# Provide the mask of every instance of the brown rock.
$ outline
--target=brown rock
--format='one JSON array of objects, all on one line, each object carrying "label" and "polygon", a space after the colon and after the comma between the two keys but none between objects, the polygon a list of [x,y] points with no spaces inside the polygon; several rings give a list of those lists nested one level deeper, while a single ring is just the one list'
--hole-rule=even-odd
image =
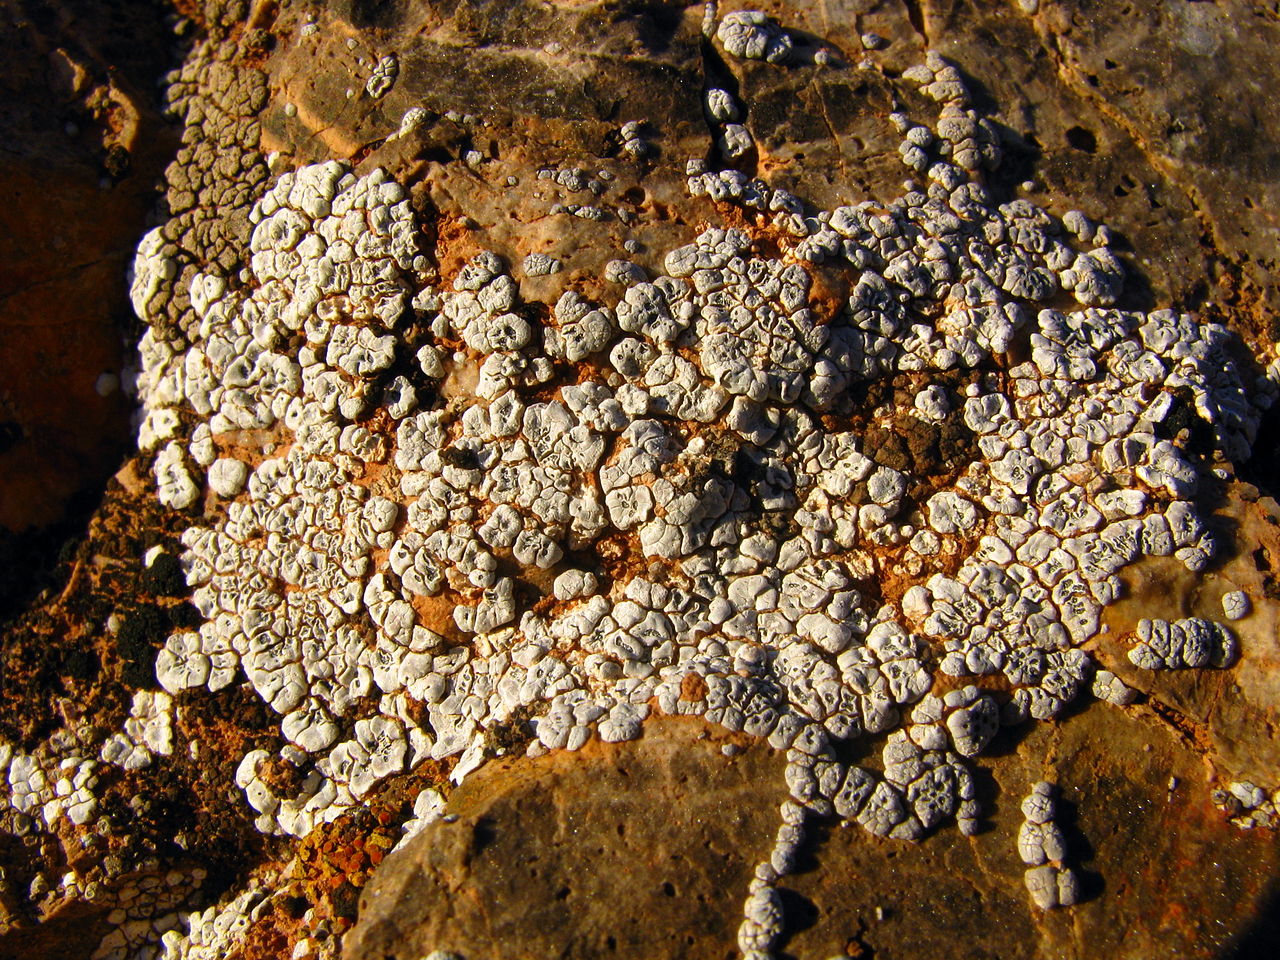
[{"label": "brown rock", "polygon": [[[157,80],[171,62],[173,37],[150,7],[91,3],[71,5],[7,5],[0,12],[0,42],[6,52],[0,85],[0,277],[0,570],[0,611],[49,560],[58,543],[82,524],[129,444],[131,403],[118,387],[104,395],[96,389],[100,374],[121,375],[133,327],[124,274],[156,200],[155,180],[171,147],[161,119]],[[74,516],[74,522],[51,537],[40,537],[39,530]]]},{"label": "brown rock", "polygon": [[[1187,751],[1178,731],[1147,710],[1131,713],[1104,705],[1092,705],[1061,722],[1002,733],[983,760],[983,804],[989,815],[987,829],[972,839],[945,828],[916,845],[879,840],[856,828],[823,830],[813,867],[786,880],[785,886],[814,905],[782,950],[797,957],[827,957],[848,949],[852,940],[878,958],[944,957],[1033,958],[1263,956],[1239,945],[1263,934],[1255,929],[1267,912],[1280,851],[1270,831],[1241,832],[1212,809],[1199,758]],[[1059,822],[1066,834],[1070,866],[1081,875],[1085,901],[1070,910],[1039,912],[1026,899],[1015,839],[1023,817],[1018,805],[1029,784],[1041,778],[1056,782],[1061,790]]]},{"label": "brown rock", "polygon": [[[1265,939],[1264,918],[1280,851],[1270,831],[1240,832],[1213,809],[1198,757],[1187,751],[1180,732],[1151,710],[1126,711],[1098,705],[1059,723],[1003,732],[984,761],[981,788],[988,819],[982,834],[969,839],[946,827],[918,844],[881,839],[830,820],[813,820],[797,873],[782,881],[787,936],[782,955],[814,958],[869,950],[875,957],[1123,958],[1255,956],[1249,944]],[[694,721],[660,718],[648,722],[643,740],[618,746],[593,742],[578,752],[496,762],[472,774],[445,808],[452,822],[437,821],[384,862],[362,894],[359,923],[345,939],[345,960],[416,960],[436,949],[453,950],[470,960],[511,957],[731,957],[752,865],[767,853],[785,789],[780,787],[782,757],[758,742],[730,760],[721,755],[724,731]],[[1043,777],[1058,782],[1071,866],[1083,876],[1085,902],[1072,910],[1040,915],[1026,901],[1015,840],[1023,818],[1018,803],[1028,784]]]},{"label": "brown rock", "polygon": [[416,960],[436,949],[454,949],[468,958],[583,957],[732,957],[745,891],[755,864],[770,850],[780,803],[786,796],[781,757],[760,742],[727,759],[720,748],[740,742],[720,728],[677,718],[651,720],[641,741],[617,746],[594,741],[578,752],[557,752],[540,758],[492,762],[470,776],[449,801],[450,822],[437,821],[386,860],[362,895],[359,922],[343,943],[346,960]]},{"label": "brown rock", "polygon": [[[323,8],[282,0],[245,7],[212,1],[210,90],[234,100],[243,138],[279,155],[276,169],[335,158],[417,180],[412,198],[435,232],[433,253],[446,276],[482,247],[515,264],[534,251],[563,261],[557,280],[521,277],[522,293],[535,300],[566,279],[588,297],[601,296],[601,267],[629,237],[641,267],[706,224],[743,216],[685,196],[683,160],[713,154],[700,96],[711,81],[741,93],[757,148],[744,169],[822,205],[896,196],[905,177],[885,115],[900,101],[923,118],[936,108],[899,76],[930,47],[953,59],[973,79],[979,105],[1002,124],[1006,160],[990,184],[1001,200],[1023,192],[1058,214],[1077,207],[1121,233],[1131,269],[1126,306],[1193,308],[1242,332],[1256,352],[1275,337],[1277,239],[1276,16],[1255,4],[1043,2],[1032,16],[1007,0],[777,4],[769,8],[810,51],[824,44],[856,63],[863,30],[888,38],[872,72],[726,61],[700,36],[701,5],[672,2],[339,2]],[[1215,492],[1222,542],[1239,546],[1200,576],[1158,560],[1125,570],[1127,596],[1112,608],[1091,653],[1142,693],[1127,711],[1095,703],[1059,721],[1003,732],[979,763],[987,830],[971,839],[948,827],[912,846],[815,821],[796,874],[784,880],[784,953],[794,956],[1271,957],[1279,856],[1274,831],[1239,832],[1211,803],[1211,790],[1240,777],[1273,787],[1280,761],[1275,508],[1272,423],[1250,470],[1261,491],[1232,483]],[[750,870],[770,847],[783,794],[782,757],[759,743],[726,758],[726,733],[689,721],[652,718],[641,742],[487,764],[450,797],[451,822],[435,824],[385,863],[366,888],[347,956],[415,960],[438,946],[473,957],[732,956]],[[151,5],[62,5],[0,20],[8,51],[0,125],[10,151],[0,165],[0,528],[51,521],[74,489],[97,490],[128,438],[125,403],[92,391],[98,372],[119,366],[126,268],[166,146],[151,98],[165,28]],[[37,870],[56,878],[72,850],[112,894],[120,880],[104,866],[119,855],[216,863],[229,884],[293,860],[296,898],[342,933],[358,888],[403,818],[423,768],[387,787],[366,810],[292,844],[261,839],[230,775],[248,743],[279,744],[265,706],[241,689],[207,702],[184,701],[180,732],[203,749],[129,778],[112,773],[101,794],[117,825],[109,858],[58,844],[3,846],[4,954],[87,955],[106,912],[77,902],[41,927],[27,893]],[[82,548],[60,571],[62,594],[27,614],[4,635],[5,737],[26,748],[80,716],[115,731],[167,628],[183,625],[180,601],[153,595],[138,561],[146,546],[172,542],[183,518],[159,517],[145,460],[132,461]],[[247,224],[218,210],[251,204],[266,167],[205,138],[198,119],[170,175],[171,212],[187,212],[186,272],[208,260],[233,270]],[[1222,592],[1249,589],[1256,612],[1236,625],[1243,659],[1231,672],[1141,672],[1127,661],[1127,636],[1139,617],[1217,616]],[[1086,899],[1070,912],[1032,913],[1016,856],[1017,800],[1040,777],[1060,783],[1069,848]],[[933,480],[969,457],[973,441],[955,415],[937,428],[916,425],[868,438],[879,457]],[[620,218],[601,225],[552,211],[554,203],[596,203],[592,194],[549,186],[537,170],[572,163],[607,172],[597,200]],[[244,956],[287,956],[300,929],[294,914],[242,942]],[[362,92],[370,62],[397,54],[398,82],[379,100]],[[644,160],[622,154],[616,132],[625,121],[644,121],[655,152]],[[129,624],[151,605],[165,612],[158,627],[106,636],[100,626],[119,609]],[[407,137],[390,139],[406,109],[423,106],[430,119]],[[527,737],[518,722],[492,736],[491,749],[513,749]],[[848,747],[873,764],[879,742]],[[819,299],[833,313],[847,291]]]}]

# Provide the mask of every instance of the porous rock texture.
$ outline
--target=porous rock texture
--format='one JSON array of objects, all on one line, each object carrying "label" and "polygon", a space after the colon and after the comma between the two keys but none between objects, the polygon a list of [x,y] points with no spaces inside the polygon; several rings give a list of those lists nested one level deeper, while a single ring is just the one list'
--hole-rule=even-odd
[{"label": "porous rock texture", "polygon": [[[214,3],[17,6],[6,23],[17,52],[2,122],[21,152],[0,162],[12,195],[0,312],[0,521],[13,531],[64,521],[73,492],[103,491],[83,535],[12,539],[23,577],[4,616],[0,769],[0,955],[366,958],[588,956],[1273,956],[1279,855],[1273,827],[1280,776],[1276,423],[1260,375],[1275,358],[1278,181],[1273,7],[1247,3],[789,3],[746,7],[654,2]],[[960,642],[923,615],[909,622],[912,647],[875,661],[852,658],[873,625],[905,618],[932,570],[954,577],[973,550],[954,498],[969,465],[1002,454],[964,402],[1026,385],[1035,320],[970,364],[914,343],[923,365],[853,377],[832,403],[787,379],[793,340],[822,355],[803,317],[787,333],[747,334],[758,379],[674,330],[644,279],[681,280],[680,256],[709,228],[742,229],[755,271],[803,263],[805,298],[820,328],[840,326],[857,274],[799,245],[804,216],[866,201],[887,206],[932,176],[902,163],[939,144],[1023,224],[1032,245],[1085,214],[1073,245],[1118,253],[1124,286],[1015,288],[1028,317],[1096,302],[1127,314],[1095,355],[1161,308],[1191,315],[1196,337],[1221,323],[1220,383],[1202,369],[1175,388],[1154,434],[1177,450],[1136,480],[1089,484],[1093,500],[1139,488],[1157,506],[1191,503],[1200,522],[1166,551],[1157,528],[1098,587],[1051,669],[988,663],[981,638]],[[940,532],[941,555],[868,524],[856,534],[874,569],[842,568],[850,638],[810,620],[807,653],[771,661],[779,641],[731,619],[671,689],[626,688],[663,655],[561,643],[562,673],[608,703],[528,695],[465,728],[457,661],[509,664],[511,635],[476,626],[495,609],[555,618],[598,592],[622,609],[628,585],[692,577],[699,536],[667,548],[657,513],[644,523],[553,545],[530,521],[523,541],[406,562],[403,515],[433,469],[464,484],[485,464],[463,413],[488,405],[480,358],[553,342],[553,373],[503,373],[528,406],[604,377],[635,419],[635,386],[653,387],[652,418],[707,446],[678,462],[710,491],[694,514],[737,484],[763,501],[770,468],[734,452],[782,442],[752,405],[811,408],[821,434],[855,435],[877,480],[838,494],[879,521]],[[266,380],[229,365],[201,379],[227,317],[248,323],[296,294],[290,233],[256,228],[282,206],[322,220],[325,211],[277,186],[290,170],[379,212],[357,253],[414,301],[382,326],[377,288],[348,342],[312,327],[261,340],[261,356],[342,369],[337,394],[350,533],[362,551],[342,576],[384,578],[328,626],[369,655],[323,675],[308,651],[330,635],[307,636],[294,658],[220,623],[246,612],[215,592],[301,594],[299,568],[257,553],[245,503],[265,503],[299,524],[289,477],[272,466],[326,441],[304,421],[215,420],[201,398],[243,387],[215,416],[252,418]],[[845,725],[760,728],[699,719],[720,675],[789,681],[787,670],[843,656],[841,682],[863,698]],[[1029,897],[1018,847],[1022,797],[1049,780],[1079,902],[1044,911]],[[667,344],[743,405],[711,414],[591,347],[590,305],[606,304],[605,343]],[[786,505],[731,562],[749,577],[769,577],[769,547],[822,520]],[[951,64],[977,116],[968,149],[943,137],[936,101],[953,100]],[[115,464],[130,405],[100,374],[140,384],[139,453]],[[470,328],[468,291],[507,291],[493,327]],[[1139,639],[1177,630],[1182,660],[1134,658]],[[441,410],[438,434],[410,464],[410,421]],[[738,119],[704,109],[706,89],[726,90]],[[386,593],[418,576],[411,618]],[[145,332],[137,370],[113,360]],[[271,389],[296,389],[287,364],[276,365]],[[1249,597],[1241,620],[1225,613],[1223,596]],[[767,212],[742,199],[764,181]],[[885,705],[880,667],[900,685]],[[1108,522],[1130,509],[1114,495]]]}]

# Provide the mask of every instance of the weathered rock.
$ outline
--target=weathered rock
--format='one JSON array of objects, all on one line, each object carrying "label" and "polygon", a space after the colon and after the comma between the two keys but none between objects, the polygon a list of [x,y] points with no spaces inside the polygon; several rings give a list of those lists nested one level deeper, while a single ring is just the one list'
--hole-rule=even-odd
[{"label": "weathered rock", "polygon": [[[1073,707],[1050,722],[1020,726],[1016,697],[1035,687],[1040,720],[1089,687],[1067,669],[1040,686],[1045,650],[1013,681],[954,655],[942,628],[876,638],[877,652],[921,642],[919,666],[887,669],[900,703],[867,711],[828,748],[812,724],[791,755],[666,712],[697,712],[711,676],[783,677],[770,652],[792,636],[729,651],[731,667],[684,675],[677,700],[657,698],[557,731],[538,696],[470,731],[456,720],[493,707],[453,670],[543,654],[501,630],[473,633],[485,568],[392,610],[381,592],[432,580],[377,537],[397,530],[422,478],[400,464],[397,420],[418,409],[446,417],[439,457],[465,508],[518,586],[481,602],[546,617],[597,589],[615,599],[638,574],[672,584],[685,574],[624,529],[562,549],[555,523],[503,533],[490,503],[466,504],[486,451],[455,444],[459,420],[503,409],[481,396],[476,342],[522,348],[577,310],[567,291],[612,308],[645,277],[677,276],[668,256],[710,226],[742,228],[756,258],[800,259],[794,237],[761,212],[688,194],[686,160],[732,166],[819,208],[902,197],[906,178],[891,111],[934,125],[939,107],[905,74],[932,50],[958,65],[975,105],[997,122],[1005,162],[983,176],[995,200],[1027,199],[1058,217],[1078,208],[1116,231],[1129,276],[1120,306],[1144,313],[1164,305],[1231,328],[1243,378],[1274,357],[1275,134],[1265,98],[1277,28],[1242,2],[1096,9],[1088,3],[789,4],[773,12],[791,41],[754,60],[703,34],[703,8],[676,3],[342,3],[319,9],[285,0],[271,5],[212,2],[193,14],[193,49],[170,91],[184,132],[167,177],[163,228],[148,237],[136,300],[150,327],[149,373],[179,354],[185,373],[145,396],[153,444],[120,471],[86,537],[56,570],[54,588],[4,631],[4,691],[18,706],[0,725],[23,774],[0,786],[1,951],[207,956],[419,957],[436,948],[476,956],[725,956],[746,942],[796,956],[1269,956],[1268,908],[1278,870],[1270,791],[1280,786],[1275,579],[1274,412],[1265,417],[1249,463],[1215,460],[1214,415],[1153,382],[1140,398],[1174,397],[1158,432],[1194,463],[1197,499],[1215,556],[1145,557],[1100,586],[1101,619],[1064,645],[1112,678],[1096,689],[1131,705]],[[378,681],[322,666],[304,675],[287,626],[244,612],[299,601],[302,572],[335,542],[292,502],[293,482],[257,468],[326,439],[273,410],[286,428],[230,430],[182,394],[216,328],[252,295],[270,309],[301,289],[286,241],[265,260],[250,256],[253,206],[281,174],[336,158],[361,178],[383,169],[407,191],[396,234],[420,244],[388,270],[415,301],[365,355],[320,328],[252,331],[280,377],[341,356],[342,384],[386,361],[332,426],[360,489],[391,508],[345,515],[380,579],[342,571],[360,589],[332,600],[302,656],[337,633]],[[962,398],[1000,388],[1032,351],[1024,336],[977,366],[866,377],[815,418],[821,434],[848,433],[862,443],[869,472],[833,497],[860,508],[901,500],[901,540],[932,523],[931,499],[986,457]],[[879,603],[892,623],[930,573],[954,574],[969,550],[969,518],[947,515],[949,553],[880,542],[838,622],[808,623],[797,669],[859,647]],[[782,403],[753,408],[743,394],[710,425],[651,409],[701,445],[680,463],[705,498],[670,502],[672,517],[719,509],[734,484],[758,492],[771,472],[746,455],[773,442]],[[1040,779],[1058,783],[1067,860],[1083,902],[1033,914],[1017,853],[1018,801]],[[1245,590],[1252,610],[1231,624],[1239,659],[1219,670],[1145,670],[1129,658],[1139,620],[1223,619],[1222,595]],[[482,250],[511,269],[506,319],[483,337],[434,323],[438,302]],[[95,817],[77,825],[57,805],[24,811],[33,766],[89,775],[93,761]],[[805,336],[819,338],[840,322],[852,271],[807,263]],[[545,403],[564,385],[620,385],[626,363],[585,352],[512,393]],[[772,573],[800,515],[776,490],[774,513],[726,564]],[[547,637],[585,695],[618,689],[621,663]],[[836,759],[856,766],[877,809],[838,828],[831,797]],[[186,657],[201,629],[239,646],[229,669]],[[1095,498],[1147,488],[1084,470],[1073,478]],[[733,138],[703,110],[707,86],[733,99]],[[431,817],[439,790],[447,814],[383,862],[407,822]],[[293,703],[294,687],[270,679],[282,664],[337,716]],[[768,377],[795,344],[780,336],[755,356]],[[566,421],[553,417],[528,429],[533,446],[552,447]],[[212,377],[258,398],[250,364]],[[1024,506],[1038,496],[1017,457],[1001,461],[1004,479],[1021,475]],[[1009,725],[988,744],[979,722],[997,703]],[[248,489],[205,470],[209,457],[249,475]],[[518,758],[537,737],[583,749]],[[622,446],[577,432],[569,456]],[[286,558],[261,562],[257,552],[301,532]],[[214,561],[200,528],[237,543]],[[774,745],[800,735],[792,702]],[[253,503],[270,535],[230,513]],[[851,787],[834,809],[874,803]],[[925,298],[926,328],[951,308]],[[751,871],[778,871],[748,898]],[[250,668],[247,648],[282,641]],[[684,340],[676,354],[687,361],[705,346]],[[316,220],[315,197],[288,200]],[[431,737],[408,745],[388,729]],[[870,681],[851,669],[845,692]]]},{"label": "weathered rock", "polygon": [[468,778],[452,796],[445,814],[389,857],[361,895],[360,922],[344,943],[345,958],[417,958],[438,950],[453,950],[467,957],[588,956],[722,956],[734,941],[741,898],[756,862],[767,853],[779,803],[786,798],[779,756],[766,747],[697,721],[663,718],[647,726],[645,738],[630,744],[594,743],[575,753],[555,753],[533,760],[497,761]]},{"label": "weathered rock", "polygon": [[[874,956],[1090,957],[1099,953],[1136,959],[1164,950],[1181,957],[1257,956],[1270,934],[1252,932],[1266,914],[1280,855],[1270,831],[1241,832],[1214,814],[1196,755],[1187,751],[1179,731],[1151,710],[1132,715],[1110,709],[1087,711],[1022,738],[1003,735],[981,790],[993,811],[982,834],[968,839],[948,829],[915,846],[824,823],[807,844],[798,873],[784,882],[788,956],[817,957],[874,952]],[[656,720],[636,744],[594,744],[578,753],[494,763],[467,780],[432,824],[384,862],[362,894],[359,922],[344,943],[345,960],[405,960],[448,949],[470,959],[583,955],[719,957],[733,954],[737,903],[776,812],[781,759],[756,744],[727,761],[720,751],[724,731],[680,720]],[[1021,820],[1017,792],[1046,772],[1062,787],[1061,814],[1086,901],[1069,914],[1038,918],[1027,910],[1014,838]]]},{"label": "weathered rock", "polygon": [[154,183],[173,145],[160,114],[157,80],[176,59],[173,31],[150,9],[84,3],[75,9],[36,4],[0,11],[0,42],[8,53],[0,87],[0,134],[6,145],[0,157],[0,618],[16,613],[9,605],[21,598],[51,563],[62,540],[79,533],[107,478],[118,468],[130,441],[130,401],[120,387],[132,333],[125,276],[135,243],[156,203]]}]

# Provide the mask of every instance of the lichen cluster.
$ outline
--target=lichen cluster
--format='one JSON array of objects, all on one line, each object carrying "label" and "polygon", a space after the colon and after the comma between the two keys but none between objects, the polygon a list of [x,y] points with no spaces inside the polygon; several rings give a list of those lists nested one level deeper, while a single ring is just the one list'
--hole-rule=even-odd
[{"label": "lichen cluster", "polygon": [[[1083,649],[1099,633],[1101,608],[1121,596],[1120,570],[1147,556],[1171,556],[1199,571],[1216,549],[1193,498],[1207,462],[1164,427],[1173,412],[1190,407],[1209,425],[1222,462],[1247,455],[1272,384],[1242,362],[1233,333],[1183,314],[1115,309],[1125,273],[1105,228],[1074,212],[1060,218],[1026,200],[998,201],[982,177],[1000,159],[993,127],[972,110],[958,72],[935,55],[906,75],[942,105],[932,126],[894,113],[904,164],[921,178],[895,200],[821,210],[734,169],[691,164],[688,190],[735,209],[737,226],[710,227],[667,254],[652,280],[619,249],[609,302],[592,302],[568,285],[545,304],[521,300],[519,276],[556,277],[555,258],[533,254],[517,267],[485,252],[445,277],[404,187],[377,170],[362,177],[335,161],[278,175],[248,210],[247,246],[220,254],[237,232],[213,219],[200,270],[185,267],[167,224],[142,239],[131,282],[134,307],[148,326],[140,344],[141,438],[161,502],[190,516],[180,560],[203,624],[170,635],[155,665],[162,692],[139,694],[130,723],[101,747],[100,762],[131,767],[170,752],[172,704],[245,681],[278,718],[281,749],[246,751],[235,774],[262,832],[301,837],[357,806],[422,760],[456,758],[455,782],[492,755],[492,732],[522,724],[529,754],[639,737],[650,712],[699,716],[786,750],[789,793],[771,857],[756,868],[738,941],[745,956],[767,957],[782,928],[776,880],[791,871],[808,814],[854,821],[875,835],[914,841],[951,820],[971,832],[981,816],[970,765],[1002,726],[1052,718],[1084,693],[1125,704],[1132,693]],[[1229,666],[1236,642],[1224,624],[1144,622],[1130,659],[1144,668]],[[1019,841],[1032,897],[1044,908],[1075,901],[1045,789]],[[26,771],[34,761],[3,754],[15,807],[82,822],[93,811]],[[716,35],[729,54],[780,62],[791,40],[762,15],[729,14]],[[751,150],[733,95],[712,88],[705,101],[725,161]],[[213,916],[190,915],[188,936],[168,935],[164,956],[206,956]],[[878,745],[878,764],[847,764],[836,747],[861,738]],[[268,761],[295,771],[297,788],[283,797],[261,773]],[[836,274],[852,292],[834,306],[816,291]],[[369,82],[376,97],[396,78],[392,59]],[[257,177],[229,169],[216,182],[258,188]]]}]

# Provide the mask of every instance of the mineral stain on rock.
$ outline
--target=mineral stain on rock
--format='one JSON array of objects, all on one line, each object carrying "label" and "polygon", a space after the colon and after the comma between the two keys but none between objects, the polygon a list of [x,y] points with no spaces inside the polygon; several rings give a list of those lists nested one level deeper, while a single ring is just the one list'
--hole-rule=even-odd
[{"label": "mineral stain on rock", "polygon": [[[18,705],[0,740],[3,950],[93,956],[921,956],[1269,956],[1268,900],[1276,872],[1274,500],[1236,475],[1262,463],[1277,380],[1270,312],[1275,137],[1232,133],[1259,100],[1241,73],[1274,38],[1210,13],[1140,5],[1115,14],[1145,45],[1120,44],[1085,4],[738,9],[676,4],[556,5],[207,3],[166,22],[187,48],[165,87],[181,137],[157,223],[138,244],[129,289],[143,331],[136,370],[95,373],[94,395],[138,387],[140,450],[111,481],[85,536],[68,544],[41,595],[22,585],[4,639],[4,693]],[[135,182],[153,141],[106,106],[102,188]],[[35,419],[1,396],[10,452],[30,455]],[[1187,51],[1225,60],[1227,80],[1185,68]],[[43,42],[65,28],[65,15],[23,26]],[[74,88],[84,56],[57,52]],[[1229,87],[1241,110],[1211,109]]]}]

